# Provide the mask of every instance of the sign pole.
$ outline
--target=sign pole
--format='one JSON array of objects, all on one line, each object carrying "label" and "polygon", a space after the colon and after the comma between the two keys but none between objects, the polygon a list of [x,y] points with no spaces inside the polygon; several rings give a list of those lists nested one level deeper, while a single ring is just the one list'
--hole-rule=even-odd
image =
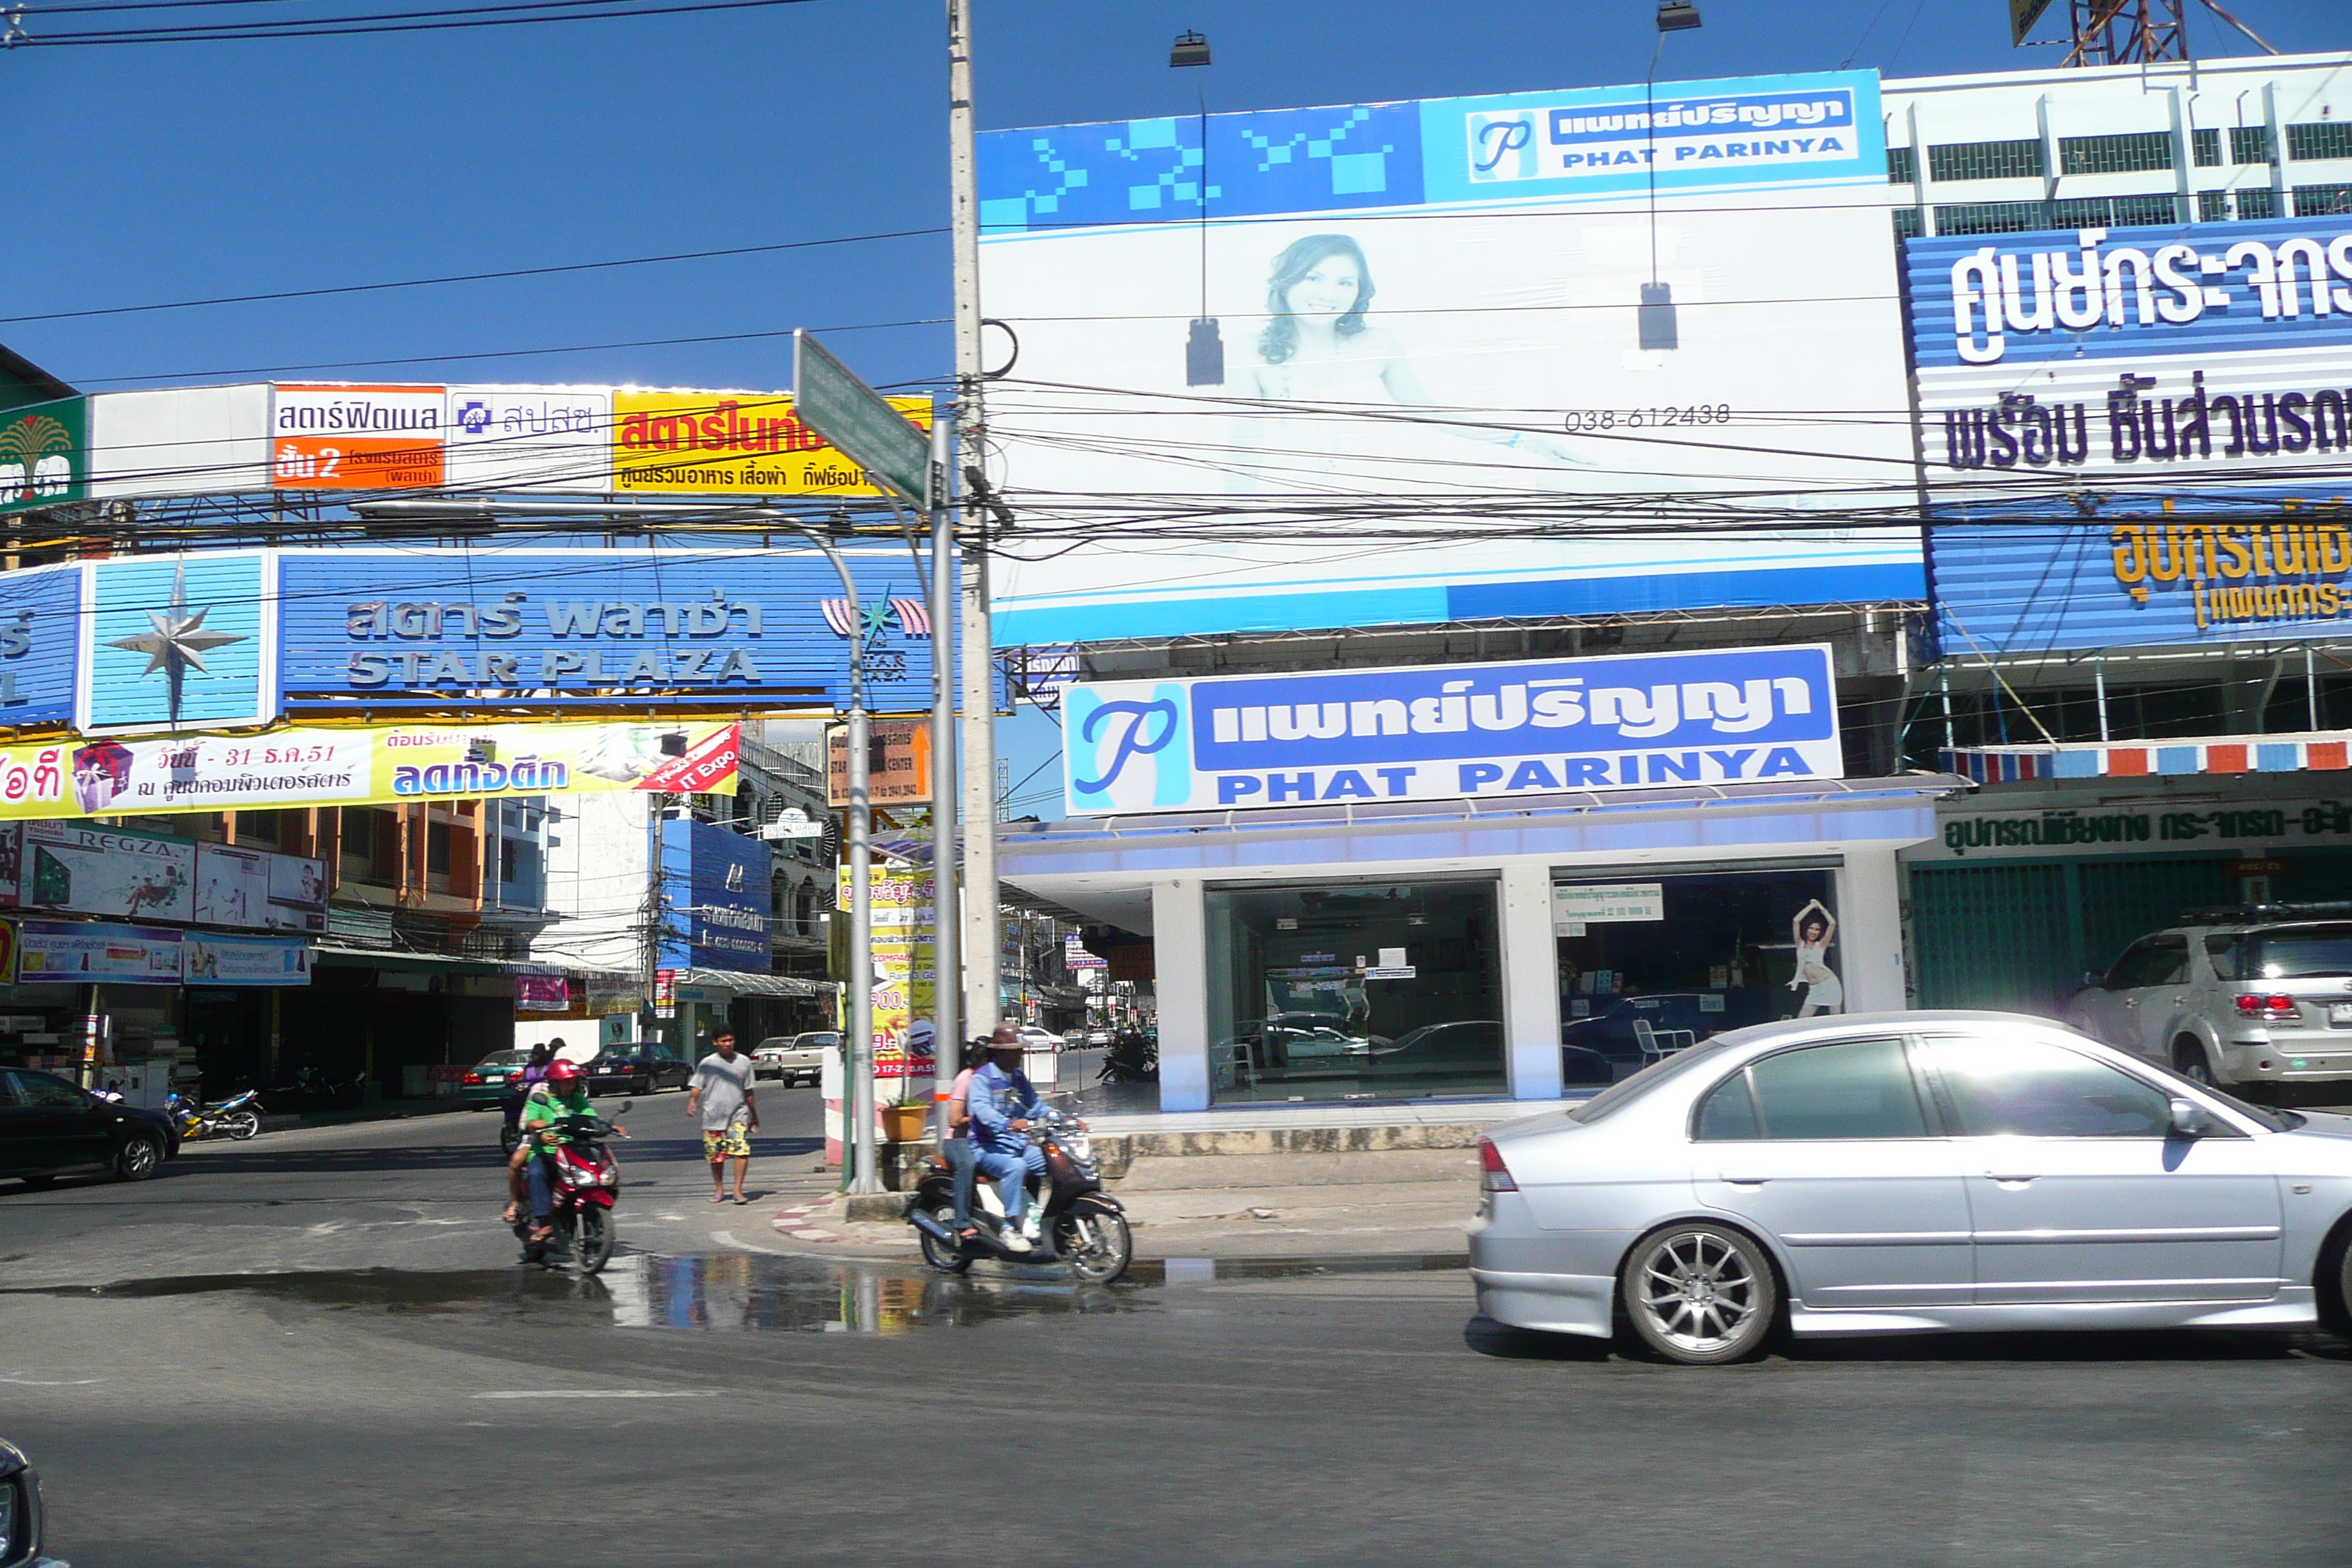
[{"label": "sign pole", "polygon": [[[1002,1016],[995,839],[996,826],[993,659],[985,542],[977,527],[964,530],[961,616],[963,703],[961,742],[964,802],[962,936],[965,1016],[975,1034],[990,1034]],[[984,458],[976,133],[972,69],[972,0],[947,0],[950,78],[951,243],[958,423],[961,452],[976,464]],[[934,638],[945,636],[946,622],[935,617]]]},{"label": "sign pole", "polygon": [[877,1162],[872,1021],[872,911],[868,731],[863,673],[863,613],[853,581],[845,568],[843,574],[852,630],[849,641],[848,780],[848,823],[852,930],[848,1023],[849,1118],[854,1132],[849,1193],[868,1194],[882,1192]]},{"label": "sign pole", "polygon": [[949,1130],[947,1103],[961,1058],[961,974],[958,943],[955,684],[950,628],[956,613],[955,510],[951,504],[952,416],[944,411],[935,416],[931,435],[930,542],[931,553],[928,611],[932,642],[933,691],[930,785],[933,846],[934,1059],[933,1082],[935,1133],[943,1145]]}]

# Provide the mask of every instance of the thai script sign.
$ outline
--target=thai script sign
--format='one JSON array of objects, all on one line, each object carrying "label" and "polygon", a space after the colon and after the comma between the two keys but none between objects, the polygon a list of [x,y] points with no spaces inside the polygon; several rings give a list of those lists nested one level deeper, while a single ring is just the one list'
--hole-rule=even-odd
[{"label": "thai script sign", "polygon": [[0,412],[0,515],[84,499],[89,467],[89,416],[86,398],[73,397]]},{"label": "thai script sign", "polygon": [[[879,495],[861,468],[812,430],[793,412],[793,399],[783,394],[615,390],[613,445],[613,490],[625,493],[735,493],[749,497],[790,494]],[[926,396],[891,399],[894,407],[922,429],[929,427],[930,400]]]},{"label": "thai script sign", "polygon": [[[868,729],[868,800],[875,805],[908,805],[928,804],[930,799],[932,754],[929,723],[919,721],[870,722]],[[838,725],[827,729],[829,804],[839,808],[849,805],[847,726]]]},{"label": "thai script sign", "polygon": [[1912,860],[2066,857],[2102,854],[2145,855],[2152,853],[2235,854],[2250,848],[2340,847],[2352,842],[2352,800],[2298,799],[2216,805],[2152,802],[2099,808],[1979,813],[1963,808],[1940,814],[1937,838],[1904,852]]},{"label": "thai script sign", "polygon": [[98,922],[17,921],[18,976],[20,984],[96,983],[179,984],[184,972],[181,932],[172,930]]},{"label": "thai script sign", "polygon": [[[937,979],[934,916],[935,879],[929,869],[892,862],[877,862],[869,868],[874,973],[872,1020],[875,1073],[879,1079],[929,1076],[934,1060],[928,1020],[935,1009]],[[836,908],[845,913],[850,908],[850,868],[836,867]]]},{"label": "thai script sign", "polygon": [[1066,800],[1073,815],[1501,795],[1843,776],[1831,651],[1824,644],[1606,658],[1077,685],[1067,696],[1064,757]]},{"label": "thai script sign", "polygon": [[1711,165],[1852,164],[1861,146],[1853,86],[1828,86],[1795,92],[1741,91],[1739,83],[1717,95],[1695,95],[1693,84],[1678,84],[1664,93],[1650,95],[1616,89],[1570,95],[1522,94],[1462,110],[1467,178],[1471,183],[1549,181],[1567,177],[1692,168],[1714,174]]},{"label": "thai script sign", "polygon": [[311,984],[311,948],[299,939],[226,936],[210,932],[190,931],[182,935],[183,976],[186,984],[209,985],[298,986]]},{"label": "thai script sign", "polygon": [[272,416],[272,487],[284,489],[395,489],[436,488],[445,481],[443,431],[447,390],[443,386],[278,384]]}]

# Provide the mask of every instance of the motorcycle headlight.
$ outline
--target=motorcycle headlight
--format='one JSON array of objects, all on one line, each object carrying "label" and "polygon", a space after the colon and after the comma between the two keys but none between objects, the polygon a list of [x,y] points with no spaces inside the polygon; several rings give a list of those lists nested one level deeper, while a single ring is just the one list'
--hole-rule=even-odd
[{"label": "motorcycle headlight", "polygon": [[600,1173],[599,1181],[602,1185],[616,1187],[618,1184],[617,1170],[607,1170]]}]

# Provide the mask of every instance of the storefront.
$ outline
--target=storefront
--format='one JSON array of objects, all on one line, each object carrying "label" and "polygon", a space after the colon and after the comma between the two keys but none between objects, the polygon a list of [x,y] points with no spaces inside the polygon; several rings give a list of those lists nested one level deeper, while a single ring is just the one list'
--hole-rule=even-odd
[{"label": "storefront", "polygon": [[[1893,779],[1648,791],[1617,799],[1588,794],[1419,803],[1385,811],[1320,805],[1269,816],[1185,814],[1008,826],[1000,840],[1000,875],[1024,893],[1153,938],[1162,1108],[1466,1097],[1556,1100],[1577,1042],[1621,1075],[1643,1059],[1634,1020],[1666,1045],[1801,1011],[1903,1007],[1906,988],[1898,907],[1896,853],[1933,833],[1936,800],[1961,781],[1919,775]],[[1802,963],[1820,978],[1790,986]]]}]

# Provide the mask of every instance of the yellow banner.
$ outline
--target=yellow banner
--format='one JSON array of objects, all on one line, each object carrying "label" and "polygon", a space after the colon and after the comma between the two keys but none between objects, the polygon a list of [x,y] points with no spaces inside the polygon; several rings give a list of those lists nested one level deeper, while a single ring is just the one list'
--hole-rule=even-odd
[{"label": "yellow banner", "polygon": [[[867,497],[882,494],[857,465],[811,430],[793,413],[793,398],[784,394],[615,389],[614,395],[613,489],[623,493],[775,495],[820,494]],[[929,395],[888,399],[913,425],[928,432],[932,417]]]},{"label": "yellow banner", "polygon": [[416,725],[291,729],[259,735],[68,742],[0,748],[0,820],[414,803],[425,800],[634,791],[735,794],[740,731],[736,723],[598,724]]}]

